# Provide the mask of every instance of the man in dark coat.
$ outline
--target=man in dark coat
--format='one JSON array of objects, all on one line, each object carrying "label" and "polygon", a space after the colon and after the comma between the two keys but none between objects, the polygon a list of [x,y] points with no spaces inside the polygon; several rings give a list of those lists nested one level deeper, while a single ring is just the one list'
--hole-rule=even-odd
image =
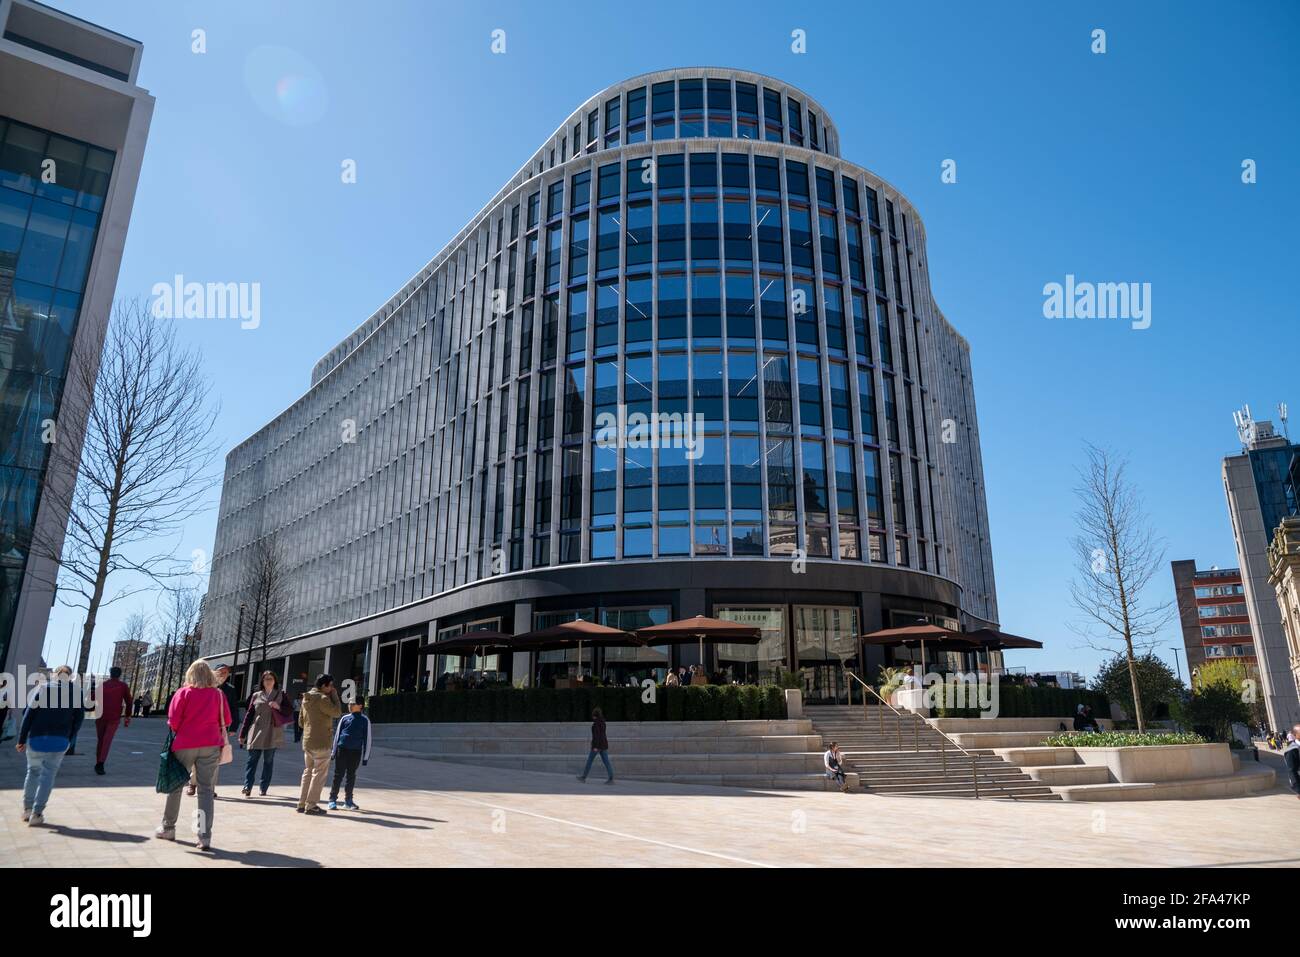
[{"label": "man in dark coat", "polygon": [[1283,756],[1287,768],[1289,779],[1289,787],[1300,796],[1300,723],[1293,727],[1291,737]]},{"label": "man in dark coat", "polygon": [[229,666],[223,664],[214,669],[214,674],[218,682],[218,687],[226,698],[232,721],[226,731],[233,732],[239,725],[238,702],[233,684],[229,680],[232,671]]}]

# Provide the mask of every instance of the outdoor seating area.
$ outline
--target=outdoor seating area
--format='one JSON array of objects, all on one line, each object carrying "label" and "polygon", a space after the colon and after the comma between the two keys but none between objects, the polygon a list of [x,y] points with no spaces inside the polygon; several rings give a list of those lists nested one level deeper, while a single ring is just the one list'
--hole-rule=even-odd
[{"label": "outdoor seating area", "polygon": [[[698,616],[630,631],[578,618],[516,636],[497,631],[472,631],[421,646],[419,652],[455,660],[439,670],[430,690],[444,691],[477,690],[518,685],[523,678],[529,686],[564,690],[599,687],[640,687],[647,681],[667,687],[719,685],[737,685],[747,683],[725,664],[710,670],[701,664],[671,666],[667,650],[670,646],[688,644],[697,646],[700,662],[705,660],[705,644],[751,645],[760,642],[760,628],[731,621]],[[609,650],[652,649],[662,652],[662,664],[637,663],[630,667]],[[528,655],[529,666],[525,675],[512,674],[518,655]]]},{"label": "outdoor seating area", "polygon": [[[761,627],[727,619],[698,616],[627,630],[578,618],[517,635],[494,630],[468,631],[419,646],[427,679],[419,686],[425,690],[456,691],[526,686],[563,689],[643,686],[647,681],[666,687],[781,683],[783,669],[779,666],[761,672],[735,660],[737,649],[757,646],[764,637]],[[1009,648],[1041,648],[1040,642],[986,629],[966,633],[926,623],[887,629],[849,638],[856,650],[818,670],[811,685],[802,689],[810,701],[829,693],[834,700],[847,696],[850,683],[833,674],[848,669],[868,679],[862,672],[868,648],[880,649],[888,663],[942,673],[973,671],[991,676],[1001,670],[1000,651]],[[805,668],[787,670],[794,687]],[[673,655],[673,647],[687,648],[689,655]]]}]

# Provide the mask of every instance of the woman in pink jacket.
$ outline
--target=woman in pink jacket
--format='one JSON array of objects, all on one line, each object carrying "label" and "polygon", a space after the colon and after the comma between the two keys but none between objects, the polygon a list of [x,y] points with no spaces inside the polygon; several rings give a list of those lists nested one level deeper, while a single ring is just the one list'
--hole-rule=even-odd
[{"label": "woman in pink jacket", "polygon": [[[197,782],[198,814],[195,827],[199,850],[209,850],[214,806],[214,788],[222,751],[228,740],[226,730],[232,719],[225,695],[218,688],[214,674],[205,660],[199,658],[187,670],[183,687],[174,695],[168,710],[168,723],[175,735],[171,750],[185,769],[194,771]],[[162,821],[155,833],[159,839],[174,840],[183,788],[178,788],[167,795]]]}]

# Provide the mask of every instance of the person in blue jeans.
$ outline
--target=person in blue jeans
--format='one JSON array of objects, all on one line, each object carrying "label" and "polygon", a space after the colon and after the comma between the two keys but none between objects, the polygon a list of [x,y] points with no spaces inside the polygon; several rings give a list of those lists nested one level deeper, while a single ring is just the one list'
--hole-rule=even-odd
[{"label": "person in blue jeans", "polygon": [[614,784],[614,773],[607,753],[609,748],[606,730],[606,722],[601,708],[594,708],[592,714],[593,722],[592,727],[590,748],[584,772],[576,778],[584,783],[598,754],[608,774],[606,784]]},{"label": "person in blue jeans", "polygon": [[364,713],[364,699],[358,697],[349,704],[350,713],[342,717],[336,725],[331,758],[334,766],[334,776],[327,810],[336,810],[340,786],[344,786],[345,800],[344,808],[348,810],[360,810],[354,799],[354,791],[358,766],[367,764],[370,756],[373,738],[370,720]]},{"label": "person in blue jeans", "polygon": [[56,673],[55,677],[33,692],[21,723],[16,750],[26,755],[27,766],[22,799],[22,820],[34,827],[45,823],[44,812],[65,754],[82,723],[85,713],[78,689],[70,679],[71,669],[64,665]]},{"label": "person in blue jeans", "polygon": [[288,695],[279,687],[276,673],[267,669],[261,675],[259,688],[250,696],[238,736],[240,746],[248,750],[243,787],[240,792],[246,797],[250,797],[260,759],[262,765],[260,784],[260,794],[265,797],[271,783],[276,752],[285,740],[284,725],[292,720],[292,706]]}]

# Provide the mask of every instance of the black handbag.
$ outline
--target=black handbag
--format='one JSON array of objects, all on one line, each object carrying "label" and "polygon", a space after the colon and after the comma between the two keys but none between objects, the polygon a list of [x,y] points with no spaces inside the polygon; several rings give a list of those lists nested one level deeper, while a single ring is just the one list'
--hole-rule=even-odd
[{"label": "black handbag", "polygon": [[189,781],[190,773],[176,757],[172,750],[175,733],[169,726],[164,745],[164,749],[160,756],[160,761],[155,788],[158,793],[169,794],[183,786]]}]

